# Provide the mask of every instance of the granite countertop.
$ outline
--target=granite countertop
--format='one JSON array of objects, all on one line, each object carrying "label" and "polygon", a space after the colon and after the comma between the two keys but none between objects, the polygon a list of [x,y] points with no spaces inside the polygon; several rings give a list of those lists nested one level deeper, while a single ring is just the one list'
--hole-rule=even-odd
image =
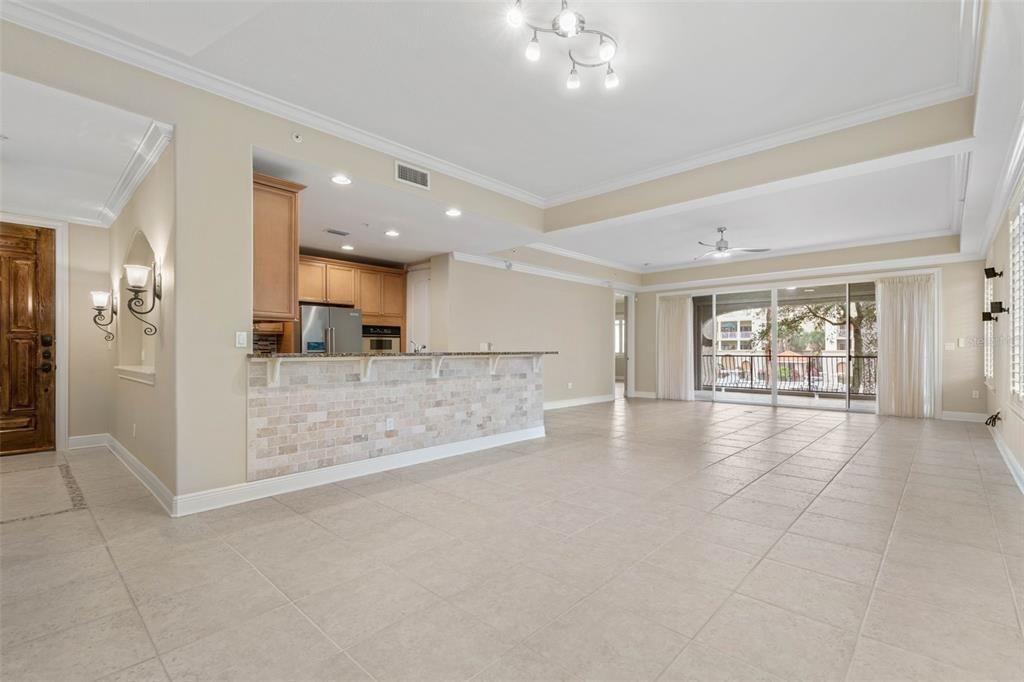
[{"label": "granite countertop", "polygon": [[251,353],[246,356],[253,360],[268,359],[313,359],[336,358],[340,359],[353,358],[387,358],[406,357],[410,358],[427,357],[467,357],[520,356],[557,355],[558,351],[478,351],[454,352],[389,352],[379,353],[360,352],[338,353]]}]

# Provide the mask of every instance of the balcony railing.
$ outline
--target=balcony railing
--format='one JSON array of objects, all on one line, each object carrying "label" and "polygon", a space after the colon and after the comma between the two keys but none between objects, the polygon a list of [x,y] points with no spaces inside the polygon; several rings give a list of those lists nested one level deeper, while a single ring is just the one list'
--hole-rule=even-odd
[{"label": "balcony railing", "polygon": [[[784,394],[804,395],[813,394],[846,394],[848,382],[851,396],[864,397],[875,396],[877,387],[877,356],[858,355],[848,358],[844,356],[782,356],[778,358],[778,392]],[[714,355],[702,355],[702,364],[699,381],[703,390],[711,390],[714,385],[721,389],[754,392],[771,392],[771,356],[766,354],[729,354],[717,356],[717,371]]]}]

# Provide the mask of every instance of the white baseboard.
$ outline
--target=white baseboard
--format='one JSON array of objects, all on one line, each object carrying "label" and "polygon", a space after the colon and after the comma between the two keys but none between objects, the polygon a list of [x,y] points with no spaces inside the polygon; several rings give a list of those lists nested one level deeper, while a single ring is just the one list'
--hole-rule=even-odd
[{"label": "white baseboard", "polygon": [[162,481],[115,438],[111,437],[108,446],[113,453],[136,477],[150,492],[170,515],[174,516],[175,497]]},{"label": "white baseboard", "polygon": [[68,449],[70,450],[97,447],[109,446],[113,439],[110,433],[93,434],[68,437]]},{"label": "white baseboard", "polygon": [[335,482],[450,457],[457,456],[526,440],[545,437],[544,425],[531,428],[415,450],[277,477],[176,496],[173,500],[171,515],[178,517]]},{"label": "white baseboard", "polygon": [[633,398],[656,399],[656,392],[638,391],[633,391],[632,393],[628,393],[626,397]]},{"label": "white baseboard", "polygon": [[587,397],[545,402],[543,406],[545,410],[550,410],[614,401],[615,397],[612,393],[607,395],[587,396]]},{"label": "white baseboard", "polygon": [[961,412],[949,411],[942,411],[940,418],[941,420],[952,421],[958,421],[984,423],[989,415],[984,413]]},{"label": "white baseboard", "polygon": [[1022,494],[1024,494],[1024,468],[1015,456],[999,430],[989,426],[989,430],[1006,465]]}]

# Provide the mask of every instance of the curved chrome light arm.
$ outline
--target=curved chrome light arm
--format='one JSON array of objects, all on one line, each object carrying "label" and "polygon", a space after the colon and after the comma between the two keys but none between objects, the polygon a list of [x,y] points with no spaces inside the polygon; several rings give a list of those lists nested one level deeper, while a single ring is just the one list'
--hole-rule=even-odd
[{"label": "curved chrome light arm", "polygon": [[[611,63],[611,60],[592,62],[582,61],[574,55],[571,49],[568,55],[575,65],[590,68],[594,68],[603,67]],[[591,34],[596,35],[612,43],[615,47],[617,53],[618,47],[618,43],[612,36],[600,30],[585,28],[579,34]]]}]

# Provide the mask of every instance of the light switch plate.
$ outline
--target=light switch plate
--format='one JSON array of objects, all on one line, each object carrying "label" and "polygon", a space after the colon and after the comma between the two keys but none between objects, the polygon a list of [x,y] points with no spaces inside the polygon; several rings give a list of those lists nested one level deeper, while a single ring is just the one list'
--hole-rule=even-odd
[{"label": "light switch plate", "polygon": [[238,331],[235,335],[235,348],[246,348],[248,345],[247,332],[242,331]]},{"label": "light switch plate", "polygon": [[946,342],[944,345],[945,350],[948,351],[954,351],[956,347],[955,343],[953,342]]}]

